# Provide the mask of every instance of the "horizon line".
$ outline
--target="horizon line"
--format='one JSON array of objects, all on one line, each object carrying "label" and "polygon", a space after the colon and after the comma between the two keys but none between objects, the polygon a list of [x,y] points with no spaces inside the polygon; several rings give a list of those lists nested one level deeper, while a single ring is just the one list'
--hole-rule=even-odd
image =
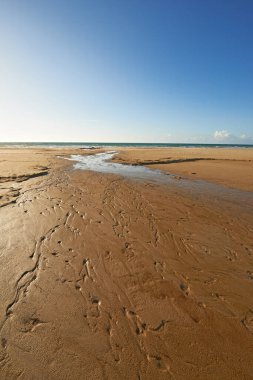
[{"label": "horizon line", "polygon": [[108,142],[104,141],[2,141],[4,142],[0,142],[0,145],[7,144],[133,144],[140,145],[144,144],[151,145],[157,144],[158,145],[173,145],[177,144],[186,145],[210,145],[221,146],[219,145],[226,146],[234,145],[239,146],[252,146],[253,148],[253,143],[219,143],[209,142],[211,143],[203,142],[204,143],[198,142],[125,142],[119,141],[115,142],[111,141]]}]

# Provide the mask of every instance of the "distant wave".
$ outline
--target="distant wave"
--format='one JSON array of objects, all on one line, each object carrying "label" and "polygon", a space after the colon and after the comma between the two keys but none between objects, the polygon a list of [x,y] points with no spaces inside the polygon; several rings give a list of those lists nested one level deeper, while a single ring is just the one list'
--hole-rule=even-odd
[{"label": "distant wave", "polygon": [[74,148],[88,149],[103,148],[123,147],[150,148],[183,147],[188,148],[204,147],[207,148],[252,148],[253,146],[252,144],[207,144],[185,143],[120,143],[88,142],[11,142],[1,142],[0,147],[23,148],[37,147],[58,148],[68,147],[69,148],[73,147]]}]

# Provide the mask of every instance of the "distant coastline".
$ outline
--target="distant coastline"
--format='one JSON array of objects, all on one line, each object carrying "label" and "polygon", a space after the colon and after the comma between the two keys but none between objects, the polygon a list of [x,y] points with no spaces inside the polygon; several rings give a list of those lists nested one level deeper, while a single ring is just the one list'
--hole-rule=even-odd
[{"label": "distant coastline", "polygon": [[34,147],[43,148],[55,148],[60,147],[58,148],[68,147],[89,149],[101,147],[103,148],[106,147],[121,147],[149,148],[165,148],[174,147],[197,148],[253,148],[253,144],[212,144],[190,143],[132,143],[98,142],[0,142],[0,148],[4,148],[8,147],[15,148],[30,148]]}]

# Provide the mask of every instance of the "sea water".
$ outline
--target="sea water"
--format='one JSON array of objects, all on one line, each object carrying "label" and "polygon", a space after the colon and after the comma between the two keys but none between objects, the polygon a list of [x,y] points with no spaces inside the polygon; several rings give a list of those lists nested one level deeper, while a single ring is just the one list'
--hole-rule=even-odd
[{"label": "sea water", "polygon": [[48,148],[52,147],[53,148],[81,148],[85,149],[100,148],[126,147],[145,148],[157,148],[180,147],[191,148],[195,147],[212,148],[252,148],[253,145],[245,144],[206,144],[184,143],[132,143],[98,142],[10,142],[0,142],[0,147],[8,147],[37,148],[35,147],[41,148],[45,147]]}]

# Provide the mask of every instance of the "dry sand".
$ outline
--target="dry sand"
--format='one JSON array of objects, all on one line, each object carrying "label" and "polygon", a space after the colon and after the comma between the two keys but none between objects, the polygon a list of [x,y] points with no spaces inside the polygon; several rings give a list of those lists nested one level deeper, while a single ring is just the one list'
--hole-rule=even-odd
[{"label": "dry sand", "polygon": [[200,179],[221,184],[232,188],[253,191],[253,148],[242,149],[242,148],[235,149],[223,148],[183,148],[131,149],[119,149],[119,154],[114,159],[115,162],[143,165],[155,169],[163,170],[169,173],[174,174],[193,179]]},{"label": "dry sand", "polygon": [[[36,150],[1,151],[1,190],[6,198],[0,209],[1,237],[0,274],[0,311],[1,317],[0,378],[9,380],[112,379],[253,379],[253,226],[252,207],[243,206],[244,193],[240,191],[242,203],[237,205],[229,200],[218,202],[208,195],[198,199],[180,188],[129,180],[118,176],[71,170],[72,162],[55,158],[62,151]],[[132,151],[134,158],[140,152]],[[8,193],[15,191],[8,200]]]}]

